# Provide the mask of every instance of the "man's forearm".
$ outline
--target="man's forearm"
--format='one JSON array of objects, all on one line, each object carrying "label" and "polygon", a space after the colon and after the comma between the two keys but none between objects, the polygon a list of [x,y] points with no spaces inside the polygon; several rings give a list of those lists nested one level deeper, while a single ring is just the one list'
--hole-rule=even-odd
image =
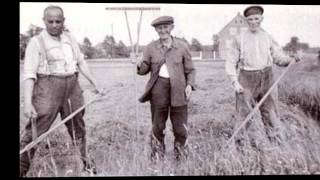
[{"label": "man's forearm", "polygon": [[150,70],[150,64],[145,61],[143,61],[137,65],[137,74],[142,75],[143,75],[147,74]]},{"label": "man's forearm", "polygon": [[96,82],[91,73],[86,63],[87,62],[83,62],[78,65],[80,71],[84,76],[92,85],[96,87]]},{"label": "man's forearm", "polygon": [[25,84],[24,91],[24,101],[26,105],[31,105],[32,103],[32,97],[34,85],[34,79],[30,78],[28,79],[26,79],[24,83]]},{"label": "man's forearm", "polygon": [[195,73],[193,70],[191,73],[187,74],[187,85],[189,85],[193,88],[191,89],[194,90],[196,89],[195,85],[196,87],[195,82]]},{"label": "man's forearm", "polygon": [[237,75],[229,75],[229,77],[232,83],[238,82],[238,78]]}]

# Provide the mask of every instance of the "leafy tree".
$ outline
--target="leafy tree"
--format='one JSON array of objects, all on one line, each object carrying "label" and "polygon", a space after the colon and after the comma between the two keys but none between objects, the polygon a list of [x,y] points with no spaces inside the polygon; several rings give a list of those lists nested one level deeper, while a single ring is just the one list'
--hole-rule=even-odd
[{"label": "leafy tree", "polygon": [[92,44],[90,40],[88,39],[90,38],[85,37],[83,43],[80,47],[82,48],[83,53],[85,57],[85,59],[90,59],[94,58],[95,53],[95,49],[96,48],[92,47]]},{"label": "leafy tree", "polygon": [[20,60],[23,60],[25,56],[25,53],[27,45],[30,39],[30,37],[24,34],[20,34],[20,44],[19,42],[20,48],[20,52],[19,50],[20,54]]},{"label": "leafy tree", "polygon": [[194,51],[202,51],[202,46],[200,42],[195,38],[192,38],[191,43],[191,50]]},{"label": "leafy tree", "polygon": [[94,57],[97,58],[105,58],[107,57],[107,53],[104,46],[104,45],[103,41],[102,43],[98,43],[94,48],[95,48],[95,53]]},{"label": "leafy tree", "polygon": [[38,26],[34,25],[31,24],[25,34],[20,34],[20,40],[19,44],[20,48],[19,47],[20,53],[19,51],[20,57],[20,59],[23,60],[25,56],[25,52],[27,45],[32,37],[36,35],[40,34],[40,32],[44,29]]},{"label": "leafy tree", "polygon": [[31,38],[34,36],[38,35],[39,34],[40,34],[43,29],[44,28],[31,24],[29,27],[28,32],[27,30],[27,35]]},{"label": "leafy tree", "polygon": [[307,43],[301,43],[299,42],[299,38],[295,36],[293,36],[292,38],[291,36],[290,42],[285,45],[283,49],[287,51],[289,51],[289,53],[293,53],[299,50],[308,50],[309,48],[309,44]]},{"label": "leafy tree", "polygon": [[129,57],[130,55],[129,51],[125,44],[120,40],[116,48],[116,55],[120,57]]},{"label": "leafy tree", "polygon": [[213,51],[216,51],[217,52],[219,48],[219,46],[220,40],[218,35],[216,34],[214,34],[213,37]]},{"label": "leafy tree", "polygon": [[107,57],[113,57],[114,53],[115,55],[115,50],[116,44],[115,40],[113,36],[109,36],[107,35],[104,40],[103,42],[103,46],[107,54]]},{"label": "leafy tree", "polygon": [[190,46],[190,44],[184,37],[180,38],[181,37],[174,37],[181,40],[187,44],[190,49],[191,44]]}]

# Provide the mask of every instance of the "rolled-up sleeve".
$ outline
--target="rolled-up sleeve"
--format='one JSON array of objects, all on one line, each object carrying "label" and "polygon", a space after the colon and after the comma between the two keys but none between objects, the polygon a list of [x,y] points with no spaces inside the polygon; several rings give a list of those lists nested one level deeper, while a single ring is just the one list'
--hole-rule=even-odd
[{"label": "rolled-up sleeve", "polygon": [[188,85],[191,85],[193,91],[194,90],[196,89],[195,78],[195,70],[194,65],[192,61],[192,57],[189,49],[188,46],[185,46],[184,49],[184,53],[183,57],[184,63],[184,72],[186,76],[186,80]]},{"label": "rolled-up sleeve", "polygon": [[142,58],[142,62],[140,66],[141,67],[137,66],[137,74],[141,75],[145,75],[146,74],[150,71],[151,63],[151,57],[150,48],[149,46],[151,45],[148,45],[144,51],[143,54]]},{"label": "rolled-up sleeve", "polygon": [[37,79],[37,76],[36,76],[40,61],[40,53],[39,46],[35,37],[33,38],[32,38],[27,46],[25,54],[24,65],[24,67],[23,80],[30,79]]},{"label": "rolled-up sleeve", "polygon": [[279,66],[287,66],[290,62],[293,59],[287,55],[285,55],[283,51],[276,41],[270,36],[269,39],[270,37],[271,45],[271,55],[273,59],[273,63],[277,64]]},{"label": "rolled-up sleeve", "polygon": [[236,38],[233,38],[232,41],[231,46],[227,47],[225,57],[225,69],[227,74],[231,80],[232,82],[237,81],[237,68],[240,56],[240,49],[239,45],[236,40]]}]

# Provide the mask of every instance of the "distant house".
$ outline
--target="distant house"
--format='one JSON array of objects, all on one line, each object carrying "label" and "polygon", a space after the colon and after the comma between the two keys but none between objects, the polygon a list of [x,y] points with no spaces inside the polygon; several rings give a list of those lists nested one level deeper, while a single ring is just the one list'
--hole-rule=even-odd
[{"label": "distant house", "polygon": [[232,37],[237,35],[241,33],[239,32],[243,32],[247,30],[248,29],[248,25],[244,16],[242,16],[239,12],[218,34],[219,42],[219,56],[223,58],[226,53],[226,49],[231,46],[232,38]]}]

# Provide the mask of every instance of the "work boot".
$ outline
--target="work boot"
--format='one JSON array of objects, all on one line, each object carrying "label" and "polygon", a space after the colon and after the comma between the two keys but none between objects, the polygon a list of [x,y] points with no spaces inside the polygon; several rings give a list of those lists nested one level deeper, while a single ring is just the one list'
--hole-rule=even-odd
[{"label": "work boot", "polygon": [[20,155],[20,162],[19,173],[19,177],[25,177],[27,173],[30,166],[30,162],[28,157],[27,157],[26,153],[22,153],[24,154]]},{"label": "work boot", "polygon": [[174,145],[174,154],[176,161],[180,161],[184,159],[187,159],[189,151],[188,146],[186,145],[181,145],[180,143],[176,142]]},{"label": "work boot", "polygon": [[85,171],[93,174],[97,174],[97,172],[95,164],[93,160],[92,159],[88,159],[87,157],[86,148],[86,138],[84,137],[82,138],[78,138],[80,139],[76,140],[76,144],[78,147],[80,152],[82,163],[83,161],[83,171]]},{"label": "work boot", "polygon": [[21,177],[26,177],[27,173],[29,170],[31,162],[35,153],[35,148],[31,148],[29,151],[25,152],[20,155],[20,163],[19,168],[20,166],[19,172],[20,170],[19,175]]},{"label": "work boot", "polygon": [[26,177],[28,170],[25,168],[20,167],[19,177]]},{"label": "work boot", "polygon": [[156,137],[152,136],[151,137],[151,142],[150,140],[151,150],[151,161],[156,162],[158,160],[163,160],[164,158],[165,150],[165,146],[164,141],[162,141],[160,142]]},{"label": "work boot", "polygon": [[95,162],[92,160],[84,159],[86,160],[82,160],[84,166],[83,167],[83,171],[89,172],[91,174],[95,174],[96,176],[97,172]]}]

